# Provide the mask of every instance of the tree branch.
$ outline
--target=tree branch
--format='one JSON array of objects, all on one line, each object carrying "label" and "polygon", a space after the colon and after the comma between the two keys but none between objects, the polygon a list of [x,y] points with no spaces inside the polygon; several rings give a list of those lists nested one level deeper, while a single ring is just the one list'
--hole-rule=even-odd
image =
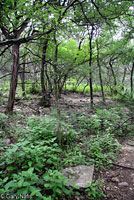
[{"label": "tree branch", "polygon": [[1,57],[5,52],[5,51],[11,47],[11,45],[7,46],[0,54]]},{"label": "tree branch", "polygon": [[29,42],[29,41],[34,39],[35,38],[41,37],[42,36],[46,34],[48,34],[52,32],[53,28],[45,32],[36,34],[34,35],[32,35],[26,38],[21,38],[11,39],[3,41],[0,42],[0,47],[2,47],[6,45],[21,44]]}]

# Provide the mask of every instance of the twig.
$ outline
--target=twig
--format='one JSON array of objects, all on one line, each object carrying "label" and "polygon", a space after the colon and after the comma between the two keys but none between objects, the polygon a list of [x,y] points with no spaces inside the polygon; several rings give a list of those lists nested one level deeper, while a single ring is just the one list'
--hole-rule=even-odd
[{"label": "twig", "polygon": [[134,116],[133,116],[131,117],[130,117],[120,124],[110,133],[112,133],[122,127],[122,125],[128,121],[129,120],[134,118]]},{"label": "twig", "polygon": [[115,163],[111,163],[115,166],[120,167],[128,169],[134,170],[134,168],[132,167],[127,166],[123,166],[119,164]]}]

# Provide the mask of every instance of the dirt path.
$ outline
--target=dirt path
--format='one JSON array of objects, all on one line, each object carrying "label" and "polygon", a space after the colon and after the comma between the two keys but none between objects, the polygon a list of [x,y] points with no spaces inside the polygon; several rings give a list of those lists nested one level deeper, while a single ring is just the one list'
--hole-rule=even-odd
[{"label": "dirt path", "polygon": [[134,139],[130,141],[124,141],[122,145],[120,154],[118,158],[111,169],[109,170],[104,171],[102,175],[101,173],[101,177],[104,181],[104,190],[107,195],[107,198],[104,199],[115,200],[134,200]]}]

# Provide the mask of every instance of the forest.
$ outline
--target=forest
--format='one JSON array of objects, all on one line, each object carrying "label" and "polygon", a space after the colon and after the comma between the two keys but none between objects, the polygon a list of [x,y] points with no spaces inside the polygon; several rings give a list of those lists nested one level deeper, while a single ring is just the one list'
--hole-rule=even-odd
[{"label": "forest", "polygon": [[134,200],[134,79],[134,0],[128,0],[16,0],[0,0],[0,122],[0,199],[70,200]]}]

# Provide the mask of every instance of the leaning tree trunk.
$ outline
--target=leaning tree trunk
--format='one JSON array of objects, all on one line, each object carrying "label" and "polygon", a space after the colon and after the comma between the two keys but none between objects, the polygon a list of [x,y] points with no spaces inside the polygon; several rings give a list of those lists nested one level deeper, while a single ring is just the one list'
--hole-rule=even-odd
[{"label": "leaning tree trunk", "polygon": [[13,47],[13,65],[11,78],[10,87],[8,102],[8,104],[6,110],[8,112],[12,112],[13,110],[15,98],[16,90],[18,79],[19,62],[19,44],[14,44]]}]

